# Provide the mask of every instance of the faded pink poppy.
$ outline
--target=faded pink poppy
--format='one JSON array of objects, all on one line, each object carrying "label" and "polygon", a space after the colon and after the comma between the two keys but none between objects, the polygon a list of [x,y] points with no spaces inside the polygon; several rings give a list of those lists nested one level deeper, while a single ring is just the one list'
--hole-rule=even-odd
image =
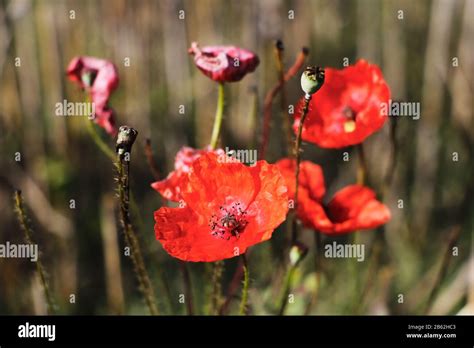
[{"label": "faded pink poppy", "polygon": [[92,57],[80,56],[72,59],[67,69],[67,74],[70,80],[77,83],[89,93],[95,106],[95,122],[106,130],[110,135],[115,135],[116,131],[114,115],[114,111],[107,105],[111,94],[117,88],[119,81],[118,73],[114,64],[107,60]]},{"label": "faded pink poppy", "polygon": [[241,80],[246,74],[254,71],[259,63],[259,59],[256,54],[248,50],[233,46],[207,46],[200,48],[196,42],[193,42],[188,52],[194,56],[194,61],[197,67],[208,77],[217,82],[235,82]]}]

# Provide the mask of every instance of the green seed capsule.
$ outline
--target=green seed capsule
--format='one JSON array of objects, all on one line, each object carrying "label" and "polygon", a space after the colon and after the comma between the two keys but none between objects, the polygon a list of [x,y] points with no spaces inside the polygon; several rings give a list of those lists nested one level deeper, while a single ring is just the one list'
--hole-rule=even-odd
[{"label": "green seed capsule", "polygon": [[323,68],[314,66],[310,66],[305,69],[301,76],[301,86],[303,90],[307,95],[311,95],[317,92],[322,86],[324,82],[324,78],[325,74]]}]

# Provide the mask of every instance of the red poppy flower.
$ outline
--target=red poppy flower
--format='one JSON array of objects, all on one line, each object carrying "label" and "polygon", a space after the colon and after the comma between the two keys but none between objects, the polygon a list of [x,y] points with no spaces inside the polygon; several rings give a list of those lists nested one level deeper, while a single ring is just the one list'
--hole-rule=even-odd
[{"label": "red poppy flower", "polygon": [[[382,127],[387,118],[386,113],[382,112],[382,105],[388,105],[390,97],[390,90],[384,79],[380,70],[376,65],[372,65],[361,59],[356,64],[340,70],[329,68],[325,69],[325,83],[318,92],[311,98],[308,115],[303,126],[302,140],[314,143],[323,148],[339,148],[360,143]],[[297,114],[293,125],[296,133],[301,115]]]},{"label": "red poppy flower", "polygon": [[[337,192],[326,207],[322,202],[325,191],[324,179],[320,166],[304,160],[300,165],[299,185],[298,194],[297,215],[306,227],[315,229],[327,234],[340,234],[352,232],[362,229],[373,229],[389,221],[391,216],[389,209],[376,199],[375,193],[369,188],[359,185],[350,185]],[[276,163],[288,185],[288,189],[290,200],[295,194],[295,160],[283,159]]]},{"label": "red poppy flower", "polygon": [[114,64],[109,61],[93,57],[80,56],[82,57],[75,57],[70,63],[67,69],[67,74],[70,80],[75,82],[90,93],[91,99],[95,106],[95,121],[110,134],[116,134],[116,129],[114,119],[114,113],[112,109],[108,107],[108,101],[112,92],[117,88],[119,81],[117,70]]},{"label": "red poppy flower", "polygon": [[185,203],[185,207],[179,208],[162,207],[155,212],[155,231],[156,237],[170,255],[185,261],[208,262],[231,258],[245,253],[248,247],[271,238],[274,229],[284,221],[288,210],[288,196],[285,181],[276,166],[263,161],[258,161],[255,166],[247,166],[239,162],[235,163],[220,161],[218,155],[211,152],[202,155],[191,164],[189,172],[181,184],[181,195]]},{"label": "red poppy flower", "polygon": [[205,149],[196,149],[186,146],[181,148],[176,155],[174,164],[175,170],[170,173],[169,174],[166,179],[152,183],[151,187],[161,194],[166,199],[177,202],[181,199],[180,193],[182,181],[190,170],[193,163],[195,161],[204,154],[211,152],[213,152],[218,155],[224,154],[223,149],[219,149],[212,151],[209,146]]},{"label": "red poppy flower", "polygon": [[258,56],[251,51],[233,46],[208,46],[200,48],[196,42],[193,42],[188,52],[194,56],[194,61],[196,65],[205,75],[218,82],[235,82],[241,80],[246,74],[254,71],[260,62]]}]

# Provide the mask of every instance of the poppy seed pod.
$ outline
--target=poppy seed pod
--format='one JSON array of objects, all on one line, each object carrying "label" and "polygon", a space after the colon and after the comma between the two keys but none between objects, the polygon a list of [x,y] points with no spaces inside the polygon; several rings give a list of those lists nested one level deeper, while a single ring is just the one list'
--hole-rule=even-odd
[{"label": "poppy seed pod", "polygon": [[323,68],[314,66],[310,66],[305,69],[301,76],[301,86],[306,95],[311,95],[317,92],[322,86],[324,82],[325,73]]},{"label": "poppy seed pod", "polygon": [[116,145],[116,152],[120,155],[121,155],[127,152],[130,152],[138,134],[138,131],[133,128],[124,125],[119,128]]}]

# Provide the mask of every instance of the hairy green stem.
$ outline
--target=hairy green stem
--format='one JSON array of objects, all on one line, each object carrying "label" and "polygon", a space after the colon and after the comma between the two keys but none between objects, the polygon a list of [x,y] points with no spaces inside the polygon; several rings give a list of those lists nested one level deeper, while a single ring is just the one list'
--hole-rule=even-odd
[{"label": "hairy green stem", "polygon": [[129,210],[129,199],[130,195],[129,188],[129,163],[122,154],[118,154],[116,163],[118,174],[118,191],[120,203],[120,221],[124,232],[126,244],[130,249],[130,254],[133,263],[136,276],[139,283],[139,287],[151,314],[156,315],[159,313],[155,302],[154,291],[147,271],[145,266],[138,239],[132,225]]},{"label": "hairy green stem", "polygon": [[290,292],[291,285],[294,273],[297,267],[297,264],[291,265],[286,274],[285,281],[282,293],[280,299],[280,304],[279,308],[278,315],[284,315],[288,301],[288,296]]},{"label": "hairy green stem", "polygon": [[[23,199],[20,190],[16,190],[14,195],[15,209],[17,217],[25,235],[25,239],[27,243],[32,245],[34,244],[32,236],[33,233],[28,221],[28,219],[23,203]],[[44,294],[47,306],[47,311],[50,315],[55,313],[55,309],[54,304],[48,283],[45,275],[45,271],[39,256],[36,262],[36,267],[40,280],[41,285],[43,289]]]},{"label": "hairy green stem", "polygon": [[97,132],[96,128],[93,122],[87,118],[86,119],[86,123],[88,132],[93,140],[97,146],[110,160],[114,162],[116,157],[115,158],[115,154],[112,150],[103,140]]},{"label": "hairy green stem", "polygon": [[248,295],[249,283],[249,273],[247,261],[246,256],[244,253],[241,257],[242,257],[243,263],[243,267],[244,277],[243,282],[242,295],[239,312],[240,315],[245,315],[247,310]]},{"label": "hairy green stem", "polygon": [[187,263],[183,261],[180,261],[180,266],[183,277],[183,280],[185,287],[186,298],[187,312],[188,315],[192,315],[194,314],[193,307],[193,299],[191,282],[191,278],[188,267]]},{"label": "hairy green stem", "polygon": [[221,286],[221,282],[224,264],[224,261],[217,261],[213,263],[212,279],[211,281],[212,285],[211,306],[210,310],[210,314],[214,315],[218,314],[220,304],[221,300],[221,293],[222,291]]},{"label": "hairy green stem", "polygon": [[303,125],[308,113],[309,105],[311,98],[311,94],[306,94],[304,100],[303,112],[299,123],[297,135],[295,143],[294,151],[294,155],[296,159],[295,182],[295,187],[294,208],[293,210],[294,212],[291,217],[292,229],[292,244],[296,243],[297,239],[297,234],[296,215],[298,203],[299,179],[300,170],[301,154],[301,150],[300,150],[302,139],[302,133]]},{"label": "hairy green stem", "polygon": [[224,87],[224,83],[219,83],[218,92],[218,99],[216,112],[214,122],[211,139],[210,145],[213,150],[217,148],[218,143],[222,125],[223,116],[225,100]]}]

